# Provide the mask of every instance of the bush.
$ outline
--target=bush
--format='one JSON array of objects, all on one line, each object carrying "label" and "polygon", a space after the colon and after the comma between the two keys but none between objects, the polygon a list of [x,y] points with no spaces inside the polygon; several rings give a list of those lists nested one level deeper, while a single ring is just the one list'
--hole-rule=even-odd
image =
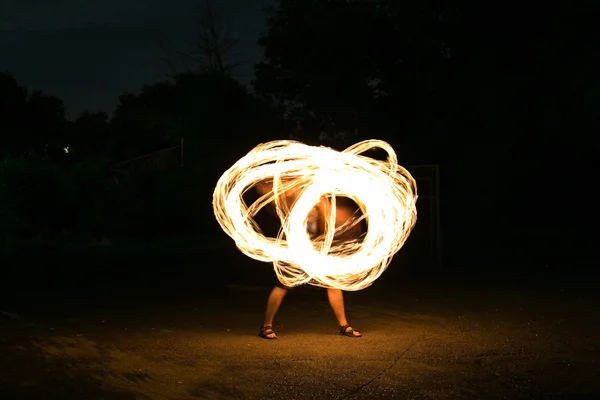
[{"label": "bush", "polygon": [[49,243],[95,233],[100,220],[99,209],[102,203],[101,195],[106,189],[107,179],[104,173],[106,163],[101,160],[87,161],[71,166],[60,166],[32,157],[5,157],[0,164],[0,240],[5,249],[20,243]]}]

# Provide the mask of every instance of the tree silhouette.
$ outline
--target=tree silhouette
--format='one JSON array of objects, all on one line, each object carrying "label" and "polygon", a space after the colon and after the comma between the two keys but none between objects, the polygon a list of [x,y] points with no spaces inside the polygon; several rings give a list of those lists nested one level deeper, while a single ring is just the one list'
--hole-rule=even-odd
[{"label": "tree silhouette", "polygon": [[161,82],[144,86],[139,94],[125,93],[119,97],[119,102],[115,110],[114,115],[110,122],[114,133],[115,156],[116,160],[124,160],[162,149],[169,146],[168,133],[169,123],[176,118],[177,108],[177,103],[173,84],[169,82]]},{"label": "tree silhouette", "polygon": [[86,159],[99,157],[108,158],[114,158],[114,145],[115,139],[111,134],[112,132],[110,127],[108,114],[104,112],[93,112],[85,111],[76,118],[69,126],[69,135],[68,144],[65,148],[65,152],[74,160],[82,161]]},{"label": "tree silhouette", "polygon": [[26,88],[20,86],[9,73],[0,73],[0,90],[2,94],[0,106],[0,119],[1,123],[0,138],[0,156],[9,154],[18,155],[27,155],[40,158],[55,159],[61,158],[64,154],[63,150],[66,143],[66,131],[68,123],[63,102],[54,96],[45,95],[38,91],[29,93]]},{"label": "tree silhouette", "polygon": [[[389,130],[389,126],[405,125],[420,119],[414,112],[435,114],[428,99],[427,104],[421,104],[424,97],[430,96],[439,89],[438,70],[450,59],[446,27],[450,15],[423,2],[335,1],[312,1],[280,0],[268,10],[268,30],[258,41],[264,50],[264,60],[256,66],[255,91],[270,100],[295,125],[319,137],[322,130],[364,131]],[[415,110],[416,104],[423,109]]]},{"label": "tree silhouette", "polygon": [[196,40],[193,42],[194,50],[189,54],[191,59],[196,61],[200,67],[200,72],[212,74],[216,73],[221,74],[231,74],[233,70],[239,66],[240,62],[231,62],[228,60],[239,41],[233,37],[230,31],[225,24],[222,16],[215,9],[211,0],[204,0],[201,9],[198,21],[198,32]]},{"label": "tree silhouette", "polygon": [[240,145],[247,150],[249,145],[254,145],[272,132],[271,116],[266,106],[252,95],[244,86],[231,77],[223,74],[203,74],[188,73],[176,75],[172,81],[162,82],[146,86],[137,94],[126,94],[121,97],[111,123],[114,133],[117,159],[124,160],[175,145],[184,137],[186,144],[185,154],[192,159],[219,158],[223,154],[238,154],[231,146],[232,142]]},{"label": "tree silhouette", "polygon": [[63,101],[53,96],[47,96],[38,91],[28,92],[9,73],[0,74],[0,91],[2,95],[0,109],[0,221],[0,242],[7,248],[24,240],[55,240],[77,233],[82,237],[91,232],[95,220],[99,219],[95,209],[102,201],[102,193],[108,180],[105,169],[107,164],[108,128],[106,115],[85,113],[72,123],[66,119]]},{"label": "tree silhouette", "polygon": [[184,67],[184,73],[217,75],[216,74],[233,76],[237,68],[244,63],[239,60],[235,60],[234,52],[238,46],[239,40],[234,37],[220,12],[214,6],[211,0],[201,0],[198,14],[194,19],[196,31],[196,37],[192,40],[183,49],[176,49],[163,43],[161,46],[165,56],[162,60],[166,65],[169,71],[167,75],[172,78],[181,73],[178,67],[181,63]]},{"label": "tree silhouette", "polygon": [[22,124],[25,119],[28,99],[28,94],[27,89],[19,85],[13,77],[7,73],[0,73],[0,93],[2,93],[2,97],[0,97],[0,121],[1,125],[0,134],[0,156],[5,156],[9,153],[21,153],[26,151],[25,143],[22,138],[24,128]]}]

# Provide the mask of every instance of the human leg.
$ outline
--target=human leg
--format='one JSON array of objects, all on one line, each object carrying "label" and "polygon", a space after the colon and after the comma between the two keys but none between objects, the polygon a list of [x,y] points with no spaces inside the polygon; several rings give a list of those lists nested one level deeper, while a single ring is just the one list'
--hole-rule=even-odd
[{"label": "human leg", "polygon": [[284,298],[287,293],[288,289],[284,288],[281,286],[275,286],[272,290],[268,298],[267,303],[264,322],[261,328],[261,337],[268,339],[273,339],[277,338],[276,334],[272,329],[273,324],[273,320]]},{"label": "human leg", "polygon": [[354,329],[349,325],[345,315],[345,309],[344,307],[343,292],[339,289],[330,288],[327,290],[329,302],[332,309],[340,327],[340,333],[347,335],[347,336],[358,337],[362,336],[362,334]]}]

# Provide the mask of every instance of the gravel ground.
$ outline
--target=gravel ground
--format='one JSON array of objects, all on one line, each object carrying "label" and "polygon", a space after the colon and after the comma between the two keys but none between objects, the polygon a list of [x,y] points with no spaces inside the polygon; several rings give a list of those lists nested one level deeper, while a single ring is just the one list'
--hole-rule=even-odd
[{"label": "gravel ground", "polygon": [[357,339],[339,336],[324,290],[309,287],[296,289],[287,296],[275,322],[278,340],[264,340],[257,336],[269,287],[238,273],[210,285],[197,284],[179,275],[168,282],[175,290],[160,294],[156,285],[121,285],[121,289],[99,297],[97,292],[80,287],[70,295],[64,295],[62,305],[45,304],[38,292],[36,307],[0,309],[0,399],[59,399],[63,400],[138,399],[584,399],[600,398],[600,318],[596,310],[600,296],[596,290],[562,286],[538,287],[505,284],[485,285],[480,282],[432,283],[425,278],[393,285],[385,275],[368,290],[346,294],[348,320],[365,336]]}]

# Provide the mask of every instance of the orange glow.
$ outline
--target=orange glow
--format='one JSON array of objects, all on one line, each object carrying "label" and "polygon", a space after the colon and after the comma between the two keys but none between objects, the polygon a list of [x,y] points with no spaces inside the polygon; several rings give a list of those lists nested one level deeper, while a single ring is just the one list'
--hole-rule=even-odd
[{"label": "orange glow", "polygon": [[[258,145],[223,174],[217,184],[213,194],[213,207],[215,216],[225,233],[231,237],[242,252],[253,259],[272,263],[279,279],[285,286],[294,286],[306,283],[316,286],[337,288],[348,291],[362,290],[372,284],[388,266],[393,256],[404,244],[416,222],[417,189],[415,180],[406,169],[398,165],[396,153],[388,143],[377,140],[369,140],[358,143],[341,152],[325,147],[308,146],[299,142],[281,140]],[[357,221],[342,214],[335,206],[336,196],[350,198],[357,204],[369,225],[363,240],[334,241],[334,237],[341,227]],[[282,226],[277,239],[263,236],[253,219],[260,210],[273,201]],[[324,213],[325,226],[324,233],[320,238],[312,238],[307,230],[308,215],[316,206]],[[248,207],[242,198],[243,194],[254,187],[262,196]],[[373,149],[384,150],[388,156],[386,161],[375,160],[362,154]],[[321,203],[327,196],[331,198],[329,207]]]}]

